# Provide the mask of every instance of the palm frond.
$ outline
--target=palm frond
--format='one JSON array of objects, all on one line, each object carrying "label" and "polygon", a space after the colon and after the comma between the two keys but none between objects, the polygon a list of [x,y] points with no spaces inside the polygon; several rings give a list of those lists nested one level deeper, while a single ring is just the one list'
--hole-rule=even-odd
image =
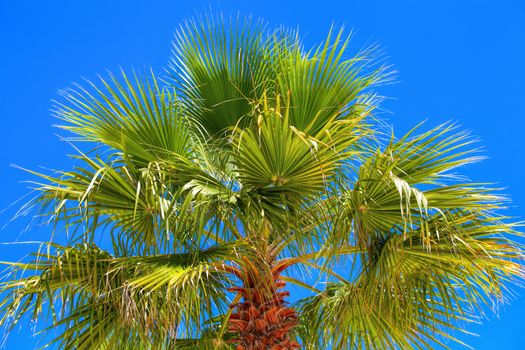
[{"label": "palm frond", "polygon": [[451,171],[457,168],[479,160],[481,157],[475,155],[475,149],[468,148],[474,140],[465,133],[456,133],[453,126],[445,124],[419,135],[413,136],[415,129],[397,141],[392,140],[384,149],[373,152],[357,171],[357,178],[353,187],[343,191],[340,203],[348,209],[342,214],[354,224],[355,239],[364,244],[377,233],[381,235],[390,231],[405,232],[419,226],[422,235],[426,235],[426,221],[428,217],[437,212],[456,209],[467,210],[495,210],[502,208],[504,201],[503,197],[492,194],[496,191],[487,184],[471,183],[454,175]]},{"label": "palm frond", "polygon": [[251,102],[260,98],[265,90],[269,88],[273,78],[273,65],[268,62],[271,58],[271,48],[262,22],[253,21],[249,18],[234,18],[226,19],[222,17],[208,16],[195,21],[188,21],[177,31],[170,68],[172,76],[187,104],[188,111],[203,128],[203,132],[210,136],[214,135],[238,124],[241,119],[249,114],[253,109]]},{"label": "palm frond", "polygon": [[279,91],[281,95],[289,97],[290,111],[290,124],[304,132],[314,135],[321,131],[327,123],[337,118],[341,119],[346,118],[361,117],[362,113],[372,107],[368,89],[386,79],[388,75],[384,67],[373,67],[374,60],[369,56],[370,52],[365,50],[352,57],[346,57],[351,36],[344,37],[344,27],[337,31],[333,28],[329,33],[324,43],[315,50],[305,53],[301,48],[300,44],[291,45],[291,52],[280,58],[280,73],[278,77]]},{"label": "palm frond", "polygon": [[457,334],[463,332],[463,323],[479,320],[479,315],[494,309],[495,302],[504,303],[509,291],[505,291],[505,287],[523,278],[521,248],[500,234],[514,232],[514,228],[493,217],[475,217],[471,213],[457,212],[447,212],[447,218],[438,213],[429,220],[431,235],[431,249],[427,248],[421,241],[420,231],[416,230],[409,233],[406,240],[400,235],[385,235],[381,243],[374,246],[373,264],[362,266],[361,275],[354,281],[340,282],[329,285],[325,291],[299,303],[304,320],[303,337],[310,348],[330,344],[336,349],[362,348],[380,349],[387,348],[422,349],[440,346],[446,348],[449,341],[458,342]]},{"label": "palm frond", "polygon": [[143,343],[162,344],[180,337],[198,335],[202,324],[214,314],[226,308],[227,296],[224,291],[228,278],[222,265],[236,257],[236,244],[224,245],[186,253],[151,256],[134,256],[116,257],[91,244],[66,247],[52,244],[52,253],[39,252],[34,263],[11,263],[11,278],[2,281],[0,289],[4,297],[0,303],[2,313],[1,324],[13,327],[25,315],[29,313],[34,320],[47,308],[55,318],[53,326],[62,331],[55,341],[65,348],[92,349],[117,344],[122,348],[124,344]]},{"label": "palm frond", "polygon": [[61,91],[66,101],[59,104],[56,113],[59,119],[66,123],[59,127],[80,136],[82,140],[101,143],[123,152],[127,156],[142,164],[145,162],[169,159],[174,155],[185,156],[190,152],[189,143],[190,133],[188,129],[188,121],[184,119],[180,104],[173,92],[166,88],[161,88],[152,72],[150,79],[141,78],[134,73],[134,78],[130,78],[122,71],[122,82],[113,74],[109,73],[109,80],[100,77],[100,87],[89,81],[90,90],[77,85],[77,90],[72,89]]}]

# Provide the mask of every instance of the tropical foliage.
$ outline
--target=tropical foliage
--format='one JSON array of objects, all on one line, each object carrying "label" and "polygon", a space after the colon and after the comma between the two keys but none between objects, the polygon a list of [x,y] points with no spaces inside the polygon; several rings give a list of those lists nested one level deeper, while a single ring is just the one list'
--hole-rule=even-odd
[{"label": "tropical foliage", "polygon": [[[475,320],[509,295],[507,289],[523,277],[521,248],[513,239],[517,225],[500,213],[507,202],[488,184],[471,182],[455,173],[456,168],[481,160],[472,137],[448,123],[423,132],[420,125],[402,137],[388,136],[374,112],[380,99],[370,89],[389,80],[388,69],[375,63],[373,49],[348,56],[349,37],[334,29],[320,46],[306,51],[295,31],[269,29],[262,23],[245,18],[227,19],[212,16],[185,23],[177,33],[168,77],[161,81],[152,73],[117,74],[64,91],[56,113],[75,148],[74,168],[49,174],[33,172],[38,196],[25,207],[53,225],[57,239],[43,245],[29,262],[9,263],[1,284],[0,322],[8,331],[27,316],[33,319],[47,318],[58,336],[50,344],[65,349],[371,349],[448,347],[467,322]],[[96,147],[84,152],[80,142]]]}]

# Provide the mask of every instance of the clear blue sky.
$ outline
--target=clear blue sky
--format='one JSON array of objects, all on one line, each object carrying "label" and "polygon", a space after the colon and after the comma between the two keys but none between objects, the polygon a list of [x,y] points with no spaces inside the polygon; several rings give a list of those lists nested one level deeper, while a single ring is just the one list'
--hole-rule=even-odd
[{"label": "clear blue sky", "polygon": [[[158,72],[167,64],[172,36],[181,20],[209,8],[226,13],[238,12],[266,19],[272,24],[299,27],[308,46],[322,40],[333,22],[355,29],[355,49],[367,44],[379,43],[398,73],[397,84],[381,88],[379,92],[391,98],[384,103],[384,118],[394,124],[399,134],[425,118],[431,126],[453,119],[481,138],[488,160],[464,170],[473,180],[498,182],[514,198],[509,214],[525,218],[525,136],[525,0],[518,0],[360,1],[353,0],[331,1],[233,1],[132,1],[30,1],[0,0],[0,171],[2,191],[0,209],[6,207],[28,191],[21,181],[30,177],[8,165],[13,163],[33,170],[41,166],[57,169],[70,167],[70,163],[64,155],[72,149],[58,140],[49,111],[57,91],[84,77],[92,78],[108,69],[152,66]],[[525,297],[517,296],[512,305],[503,307],[499,319],[494,317],[482,325],[469,328],[482,337],[462,337],[478,349],[525,349]],[[49,229],[37,228],[28,233],[20,234],[27,221],[11,223],[0,232],[0,242],[48,238]],[[25,324],[10,335],[6,349],[31,349],[36,341],[31,336],[30,325]],[[17,260],[29,250],[25,247],[0,245],[0,260]],[[0,226],[6,223],[14,211],[8,210],[0,216]],[[524,289],[516,291],[524,295]]]}]

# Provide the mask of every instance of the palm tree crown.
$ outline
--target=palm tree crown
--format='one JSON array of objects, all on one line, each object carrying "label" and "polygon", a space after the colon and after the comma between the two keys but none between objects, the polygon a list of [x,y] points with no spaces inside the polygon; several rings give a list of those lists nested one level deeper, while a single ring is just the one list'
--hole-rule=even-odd
[{"label": "palm tree crown", "polygon": [[[95,83],[63,91],[63,101],[55,110],[64,130],[74,135],[73,142],[87,141],[98,145],[87,153],[75,148],[76,167],[50,175],[36,172],[38,196],[27,205],[52,222],[67,243],[46,242],[30,262],[10,263],[1,283],[0,322],[8,331],[25,316],[37,319],[48,311],[59,336],[51,343],[63,349],[400,349],[444,347],[462,330],[457,324],[477,319],[496,300],[505,301],[505,289],[522,278],[521,247],[511,239],[516,226],[500,213],[506,201],[487,184],[470,182],[452,171],[479,159],[471,136],[448,123],[423,132],[420,125],[402,137],[384,137],[374,112],[379,100],[370,88],[389,79],[387,68],[375,64],[370,49],[348,58],[348,39],[342,31],[331,31],[322,45],[306,51],[295,32],[283,29],[270,30],[262,23],[245,18],[227,19],[210,16],[184,24],[176,35],[168,76],[161,83],[153,73],[109,75]],[[302,299],[288,294],[301,289]]]}]

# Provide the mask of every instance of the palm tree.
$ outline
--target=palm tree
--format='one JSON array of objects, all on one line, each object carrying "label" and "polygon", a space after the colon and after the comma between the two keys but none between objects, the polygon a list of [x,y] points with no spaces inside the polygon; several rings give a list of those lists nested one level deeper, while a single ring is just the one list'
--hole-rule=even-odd
[{"label": "palm tree", "polygon": [[22,319],[47,317],[58,336],[49,343],[65,349],[419,349],[446,346],[467,322],[475,320],[498,301],[506,301],[506,290],[523,276],[520,245],[512,240],[517,227],[500,213],[506,202],[490,185],[470,182],[452,170],[480,159],[471,136],[448,123],[423,132],[421,125],[399,138],[386,135],[375,114],[379,99],[370,88],[389,79],[388,69],[375,63],[372,49],[347,58],[348,37],[341,31],[332,30],[322,45],[306,52],[295,32],[283,29],[269,30],[264,24],[245,18],[229,19],[210,16],[185,23],[177,33],[168,77],[161,82],[152,74],[112,75],[88,86],[66,90],[56,112],[74,145],[83,140],[96,147],[88,152],[75,148],[75,168],[50,174],[31,172],[40,179],[34,182],[38,194],[21,212],[35,212],[54,227],[57,240],[42,245],[31,262],[10,263],[3,275],[0,323],[9,331]]}]

